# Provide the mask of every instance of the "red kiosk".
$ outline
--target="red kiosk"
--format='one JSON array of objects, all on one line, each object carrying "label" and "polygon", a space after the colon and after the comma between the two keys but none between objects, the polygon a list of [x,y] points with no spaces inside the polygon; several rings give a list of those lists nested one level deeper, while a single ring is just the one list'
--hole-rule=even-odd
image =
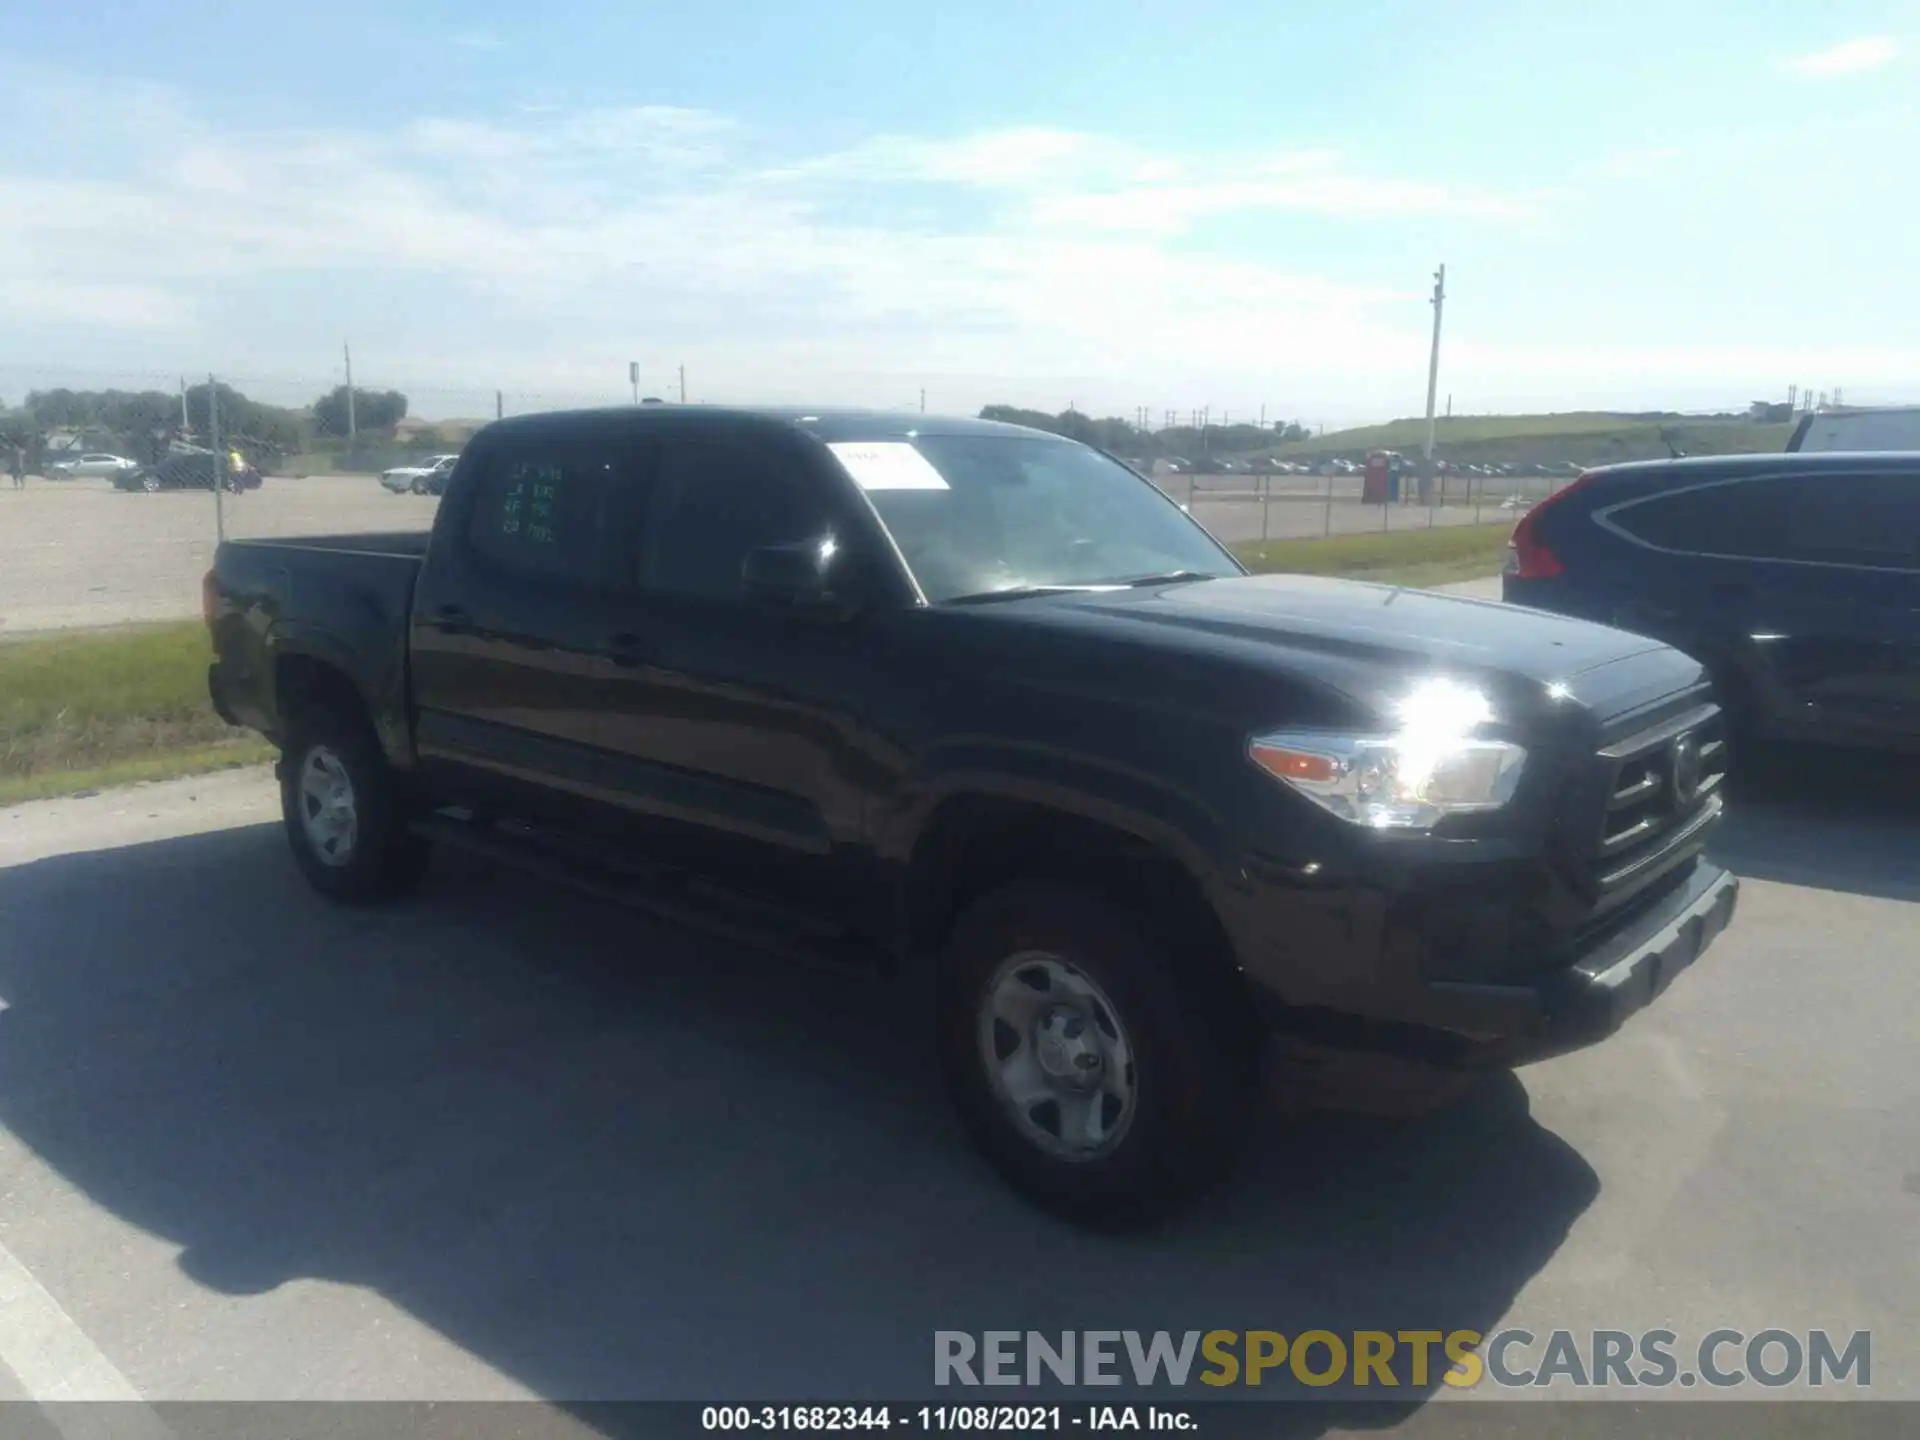
[{"label": "red kiosk", "polygon": [[1372,451],[1367,458],[1363,478],[1362,501],[1367,504],[1386,504],[1399,502],[1403,464],[1403,457],[1396,451]]}]

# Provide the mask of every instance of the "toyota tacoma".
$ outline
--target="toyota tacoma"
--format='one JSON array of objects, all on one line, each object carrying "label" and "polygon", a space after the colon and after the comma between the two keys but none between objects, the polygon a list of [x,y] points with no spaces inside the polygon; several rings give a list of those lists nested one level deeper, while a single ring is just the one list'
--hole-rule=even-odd
[{"label": "toyota tacoma", "polygon": [[1664,644],[1599,624],[1390,585],[1252,573],[1157,488],[1091,447],[1011,425],[905,416],[664,406],[519,417],[485,428],[456,463],[429,533],[225,542],[204,585],[216,709],[274,740],[291,854],[314,888],[343,903],[389,901],[420,881],[431,846],[458,847],[806,961],[892,976],[925,1001],[926,1032],[967,1130],[1007,1181],[1038,1202],[1086,1223],[1136,1222],[1171,1212],[1223,1173],[1289,1044],[1404,1063],[1442,1083],[1600,1042],[1696,961],[1733,914],[1738,882],[1703,853],[1724,805],[1721,718],[1700,664]]}]

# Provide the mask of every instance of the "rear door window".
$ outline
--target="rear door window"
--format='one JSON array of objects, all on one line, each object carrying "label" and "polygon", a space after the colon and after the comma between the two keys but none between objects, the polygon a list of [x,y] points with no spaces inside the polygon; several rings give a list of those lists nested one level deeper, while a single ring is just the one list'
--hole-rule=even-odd
[{"label": "rear door window", "polygon": [[1901,569],[1920,567],[1920,472],[1778,476],[1698,486],[1621,507],[1611,519],[1630,536],[1662,549],[1693,554]]},{"label": "rear door window", "polygon": [[630,476],[626,448],[617,442],[555,436],[551,441],[531,437],[502,447],[482,467],[468,524],[468,540],[474,551],[493,567],[527,578],[596,586],[609,579],[607,512],[616,493]]}]

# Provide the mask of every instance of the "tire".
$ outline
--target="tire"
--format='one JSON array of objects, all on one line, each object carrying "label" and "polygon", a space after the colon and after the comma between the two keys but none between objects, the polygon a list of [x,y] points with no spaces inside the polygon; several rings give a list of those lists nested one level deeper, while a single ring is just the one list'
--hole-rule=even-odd
[{"label": "tire", "polygon": [[150,474],[140,477],[140,489],[149,494],[158,493],[162,487],[161,483],[157,475]]},{"label": "tire", "polygon": [[[1076,1223],[1105,1229],[1148,1224],[1170,1215],[1212,1187],[1231,1166],[1246,1135],[1258,1089],[1256,1059],[1235,989],[1196,965],[1192,985],[1174,973],[1175,948],[1154,938],[1152,926],[1089,892],[1051,884],[1021,883],[983,898],[959,917],[940,956],[936,1020],[939,1056],[950,1096],[971,1138],[1011,1186],[1036,1204]],[[1018,1074],[1021,1099],[993,1075]],[[1075,1078],[1080,1071],[1093,1072],[1094,1100]]]},{"label": "tire", "polygon": [[348,904],[372,904],[395,899],[415,889],[425,873],[428,845],[406,829],[406,808],[391,770],[365,718],[317,706],[296,712],[290,721],[279,770],[285,828],[296,861],[311,886],[330,899]]}]

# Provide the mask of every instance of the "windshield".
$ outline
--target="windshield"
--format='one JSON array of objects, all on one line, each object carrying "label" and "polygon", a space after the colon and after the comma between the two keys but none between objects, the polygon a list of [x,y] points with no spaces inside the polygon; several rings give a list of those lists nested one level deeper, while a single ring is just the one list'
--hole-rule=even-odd
[{"label": "windshield", "polygon": [[896,469],[867,470],[850,463],[848,469],[863,486],[930,603],[940,603],[987,593],[1042,587],[1109,584],[1176,572],[1206,577],[1240,574],[1239,568],[1202,528],[1139,476],[1085,446],[1058,441],[999,436],[920,436],[912,444],[937,475],[903,484]]}]

